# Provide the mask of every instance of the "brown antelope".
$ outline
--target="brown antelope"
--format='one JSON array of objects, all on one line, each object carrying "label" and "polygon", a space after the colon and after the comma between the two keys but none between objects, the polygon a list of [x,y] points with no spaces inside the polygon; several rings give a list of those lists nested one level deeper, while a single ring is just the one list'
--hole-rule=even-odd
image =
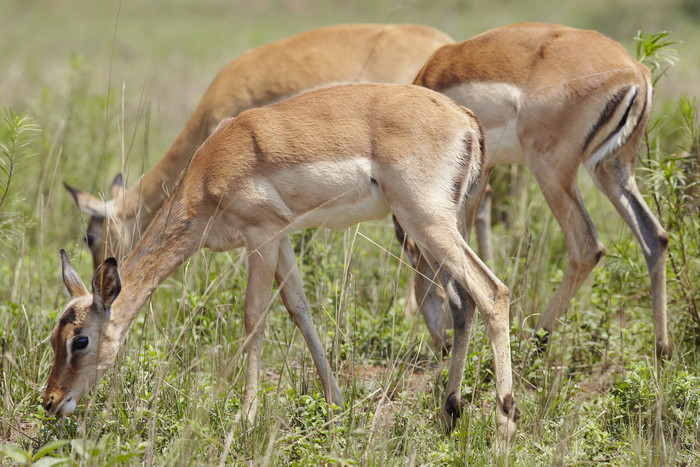
[{"label": "brown antelope", "polygon": [[[222,119],[237,115],[246,109],[263,106],[310,89],[334,83],[347,82],[380,82],[410,84],[425,61],[439,46],[454,42],[448,36],[431,27],[414,25],[349,24],[324,27],[288,37],[259,47],[241,55],[226,66],[210,85],[195,111],[168,151],[134,186],[126,191],[121,174],[115,178],[111,188],[112,199],[106,202],[86,192],[66,186],[81,209],[89,215],[86,239],[93,258],[94,270],[109,256],[120,260],[132,250],[164,201],[197,147],[208,137]],[[426,321],[434,341],[441,342],[444,330],[439,317]]]},{"label": "brown antelope", "polygon": [[445,398],[440,412],[448,430],[460,415],[460,390],[475,305],[484,319],[494,355],[498,430],[507,441],[512,437],[519,411],[513,398],[509,337],[509,290],[470,249],[457,228],[457,220],[471,187],[477,184],[482,170],[483,134],[472,113],[439,93],[413,85],[349,84],[310,92],[273,105],[246,111],[235,118],[224,120],[194,155],[189,167],[120,270],[113,258],[106,260],[95,273],[91,295],[62,252],[63,279],[71,298],[50,338],[56,355],[43,401],[49,414],[71,414],[79,400],[113,364],[119,348],[134,318],[159,284],[200,248],[222,251],[245,246],[249,276],[244,305],[244,319],[248,349],[246,380],[241,413],[252,421],[255,416],[262,341],[273,280],[294,323],[298,326],[309,348],[327,400],[341,406],[344,401],[312,321],[310,310],[288,233],[318,225],[340,230],[362,221],[380,218],[391,212],[439,276],[448,294],[454,327],[454,341]]},{"label": "brown antelope", "polygon": [[[556,321],[605,251],[583,204],[577,186],[577,171],[582,163],[601,191],[607,196],[638,239],[646,259],[651,280],[656,354],[660,357],[670,357],[671,349],[667,336],[665,266],[668,236],[643,199],[636,185],[634,175],[635,158],[649,120],[652,92],[649,69],[631,57],[620,44],[596,32],[548,24],[531,23],[513,25],[491,30],[459,44],[446,45],[434,52],[413,83],[441,92],[468,107],[477,115],[485,131],[488,150],[486,168],[487,175],[497,163],[525,163],[535,176],[544,197],[565,235],[569,258],[567,269],[553,299],[539,319],[537,327],[551,333]],[[425,313],[440,317],[440,301],[431,282],[416,275],[416,297],[427,296]],[[470,203],[466,224],[471,228],[479,203]],[[416,260],[418,269],[425,274],[429,271],[428,265]],[[481,232],[480,247],[488,241]],[[482,191],[487,186],[488,174],[483,180]],[[416,253],[407,240],[407,249]],[[399,239],[405,236],[397,230]]]}]

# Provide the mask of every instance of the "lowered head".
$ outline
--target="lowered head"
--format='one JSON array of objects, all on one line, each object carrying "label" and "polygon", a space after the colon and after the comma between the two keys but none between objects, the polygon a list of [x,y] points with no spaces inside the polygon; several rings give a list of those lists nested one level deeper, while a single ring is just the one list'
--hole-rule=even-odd
[{"label": "lowered head", "polygon": [[55,357],[43,399],[43,406],[50,415],[69,415],[75,410],[77,403],[83,395],[93,387],[108,368],[112,366],[119,348],[120,336],[116,331],[112,317],[112,305],[121,291],[121,282],[115,258],[110,258],[97,268],[92,283],[93,293],[89,292],[69,260],[64,250],[61,249],[62,277],[70,299],[50,337]]}]

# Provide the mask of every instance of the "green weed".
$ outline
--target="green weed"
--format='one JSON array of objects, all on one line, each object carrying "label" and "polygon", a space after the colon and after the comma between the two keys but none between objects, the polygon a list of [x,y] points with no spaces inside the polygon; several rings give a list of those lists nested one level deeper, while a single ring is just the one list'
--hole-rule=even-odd
[{"label": "green weed", "polygon": [[[582,5],[536,2],[360,2],[355,4],[269,1],[228,5],[218,2],[179,0],[165,7],[157,2],[120,6],[85,2],[8,2],[1,7],[0,69],[7,70],[0,83],[5,117],[0,132],[3,156],[0,174],[0,253],[0,463],[30,464],[267,465],[502,465],[651,464],[692,465],[700,463],[699,335],[700,211],[698,178],[700,135],[695,82],[683,74],[699,60],[697,16],[687,1],[612,4],[599,0]],[[406,312],[411,275],[389,222],[372,222],[346,232],[311,230],[294,235],[293,240],[314,319],[347,403],[343,410],[327,406],[301,336],[277,298],[269,307],[258,418],[243,429],[235,420],[243,390],[245,357],[239,350],[245,338],[241,310],[246,281],[245,263],[239,252],[197,254],[164,283],[135,322],[115,366],[81,404],[74,418],[48,418],[40,401],[53,357],[48,338],[64,303],[57,250],[66,247],[84,279],[92,267],[82,239],[85,220],[61,185],[62,180],[99,193],[120,170],[132,182],[162,154],[214,75],[228,61],[252,46],[317,25],[347,21],[419,22],[433,24],[459,40],[509,22],[543,19],[598,29],[623,42],[652,68],[656,89],[653,120],[638,162],[638,178],[648,203],[669,233],[668,304],[675,354],[662,369],[649,362],[652,347],[649,285],[643,255],[626,227],[584,175],[580,181],[583,199],[596,219],[611,219],[598,225],[608,254],[575,298],[548,352],[540,355],[528,340],[539,313],[550,299],[568,261],[563,236],[529,174],[504,168],[495,173],[496,199],[511,199],[496,206],[494,271],[511,287],[515,394],[522,414],[515,443],[509,454],[497,452],[492,357],[482,322],[477,318],[471,338],[462,394],[466,407],[453,434],[441,433],[438,414],[445,386],[446,363],[434,349],[420,317]],[[674,31],[652,35],[633,34],[640,29]]]}]

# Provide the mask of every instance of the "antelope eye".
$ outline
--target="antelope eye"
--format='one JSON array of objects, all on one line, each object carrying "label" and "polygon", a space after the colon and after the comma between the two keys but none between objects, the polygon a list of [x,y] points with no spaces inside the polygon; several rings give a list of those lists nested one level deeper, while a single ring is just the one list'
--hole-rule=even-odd
[{"label": "antelope eye", "polygon": [[87,336],[82,336],[82,335],[74,338],[72,342],[72,350],[74,351],[83,349],[87,347],[89,340]]},{"label": "antelope eye", "polygon": [[95,235],[89,232],[86,232],[85,238],[86,244],[87,242],[88,247],[92,247],[95,242]]}]

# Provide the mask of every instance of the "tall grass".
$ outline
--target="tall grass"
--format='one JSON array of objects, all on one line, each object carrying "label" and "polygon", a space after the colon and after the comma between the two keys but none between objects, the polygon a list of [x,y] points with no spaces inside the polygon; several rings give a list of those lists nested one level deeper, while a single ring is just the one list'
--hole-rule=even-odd
[{"label": "tall grass", "polygon": [[[659,370],[651,363],[652,323],[645,261],[631,233],[586,176],[581,176],[582,195],[596,223],[609,253],[576,297],[555,334],[551,351],[541,355],[532,350],[529,337],[538,313],[550,299],[567,263],[564,239],[530,175],[520,168],[516,180],[523,186],[520,198],[509,200],[510,168],[496,174],[500,198],[496,213],[494,271],[511,286],[514,378],[522,415],[514,448],[506,457],[493,449],[495,434],[492,358],[482,324],[478,320],[471,340],[462,395],[467,404],[457,430],[448,437],[439,430],[438,413],[446,379],[446,364],[433,347],[420,317],[406,313],[411,276],[389,222],[372,222],[340,233],[314,229],[293,237],[317,327],[348,403],[344,412],[327,407],[305,344],[278,299],[268,311],[258,420],[243,431],[234,421],[243,389],[245,357],[240,350],[245,337],[241,313],[247,271],[239,251],[197,254],[160,287],[134,324],[116,365],[82,403],[74,418],[54,419],[45,415],[40,401],[53,357],[48,337],[65,301],[61,288],[58,248],[66,248],[84,279],[90,277],[91,261],[82,241],[85,222],[59,184],[63,179],[95,193],[109,184],[115,172],[130,168],[132,181],[162,153],[218,68],[246,48],[317,24],[352,20],[432,22],[459,39],[496,25],[523,19],[547,19],[583,26],[601,15],[595,8],[564,6],[557,17],[547,1],[534,1],[535,18],[508,2],[364,3],[360,14],[334,1],[314,9],[315,2],[291,2],[283,19],[274,0],[255,4],[256,14],[240,6],[231,11],[218,3],[179,1],[167,10],[147,2],[138,20],[128,20],[136,7],[123,2],[119,20],[114,9],[84,8],[96,19],[71,33],[69,50],[84,37],[99,38],[80,54],[64,53],[56,42],[40,64],[31,56],[9,68],[2,97],[11,108],[0,130],[0,144],[19,161],[19,183],[2,182],[16,202],[0,206],[3,239],[0,284],[0,454],[6,463],[153,464],[506,464],[696,464],[700,462],[699,328],[700,218],[698,198],[698,107],[695,98],[673,95],[673,70],[659,80],[652,124],[637,167],[647,201],[669,232],[668,297],[675,356]],[[80,13],[80,3],[56,8],[54,17],[27,2],[25,24],[52,29]],[[611,31],[609,18],[598,26],[633,49],[636,29],[665,30],[643,14]],[[40,50],[41,36],[15,42],[14,25],[8,24],[9,47],[28,52]],[[146,19],[159,20],[160,27],[146,41],[141,28]],[[661,12],[652,5],[647,10],[667,18],[687,2],[675,2]],[[143,59],[130,35],[139,38],[151,61]],[[23,2],[9,2],[11,12],[21,19]],[[658,59],[658,50],[639,49]],[[655,36],[657,44],[677,39]],[[625,1],[612,9],[625,13]],[[674,24],[693,20],[689,13]],[[158,76],[169,65],[176,71]]]}]

